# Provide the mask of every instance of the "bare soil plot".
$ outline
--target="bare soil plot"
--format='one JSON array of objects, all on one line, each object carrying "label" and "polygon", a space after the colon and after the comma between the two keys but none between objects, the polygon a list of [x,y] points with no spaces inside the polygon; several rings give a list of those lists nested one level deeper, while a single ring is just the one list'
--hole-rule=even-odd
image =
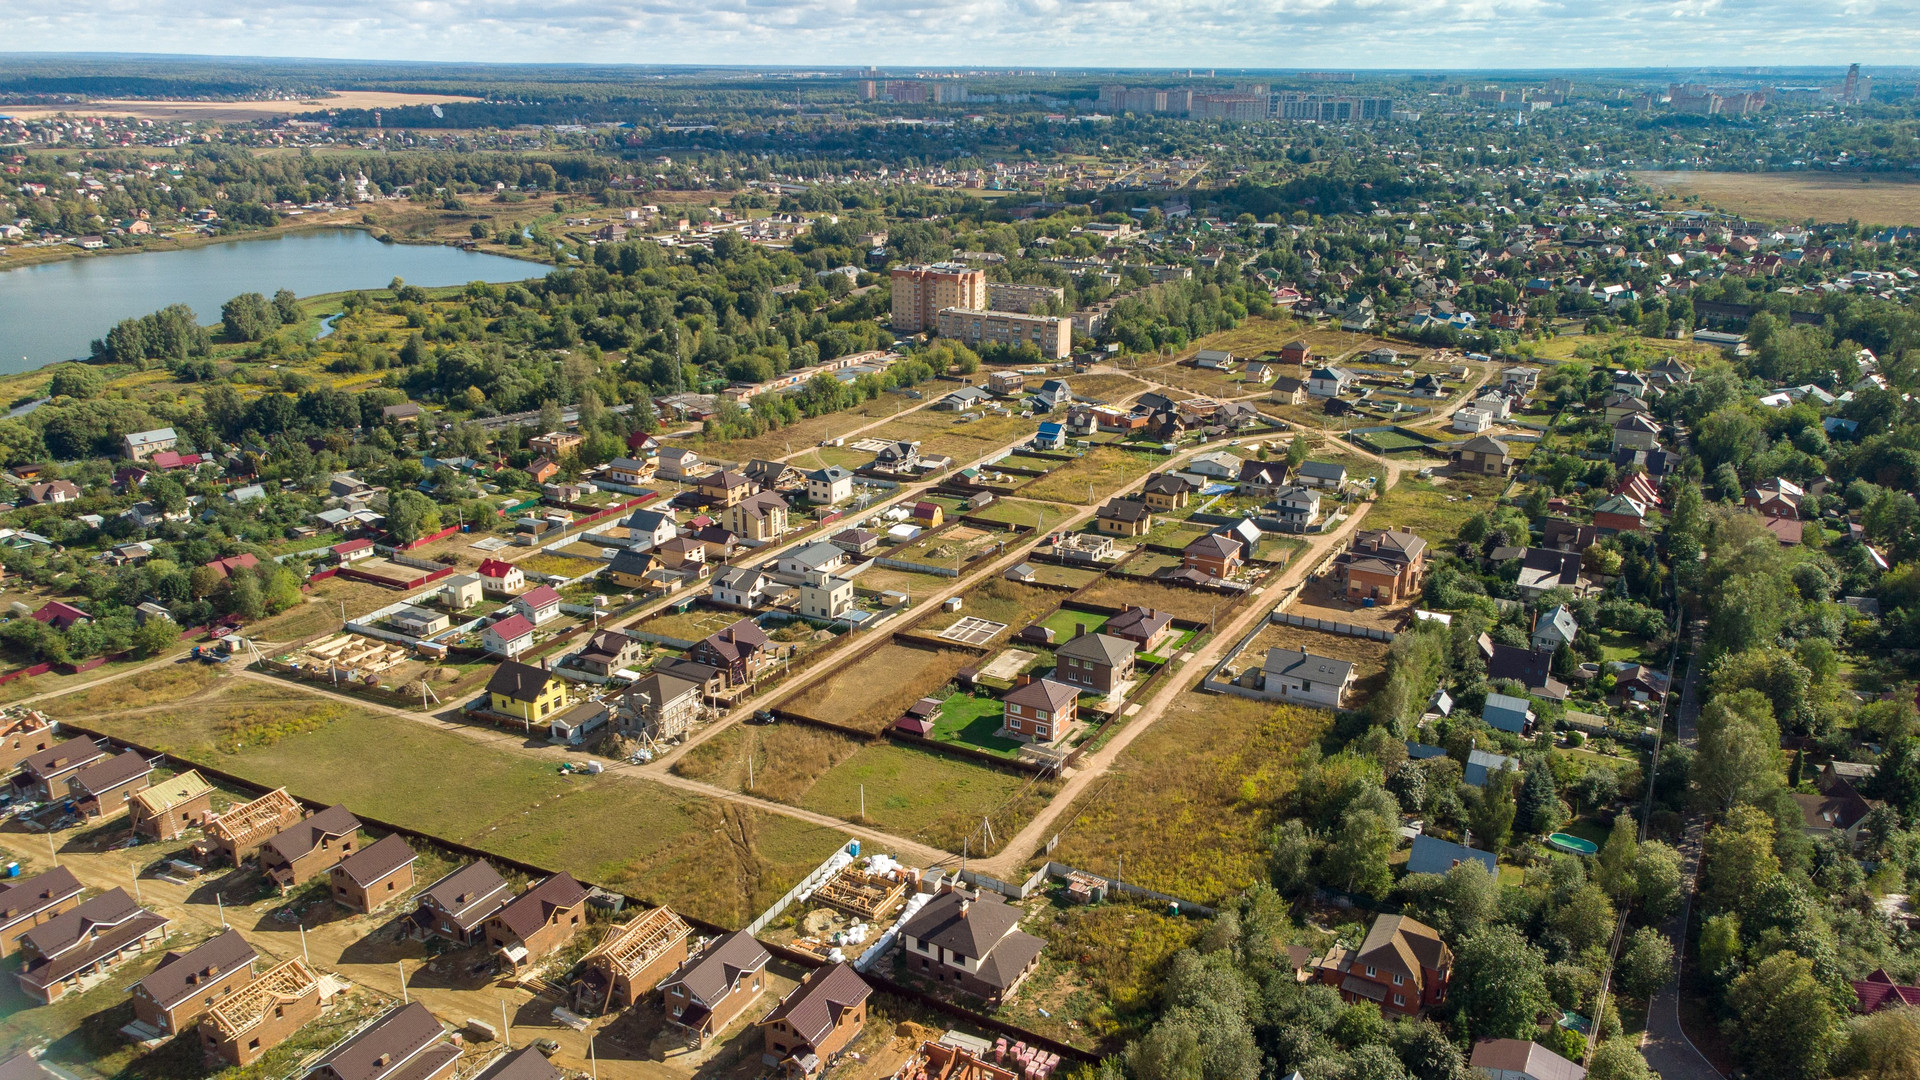
[{"label": "bare soil plot", "polygon": [[1272,623],[1268,623],[1237,659],[1236,666],[1242,669],[1260,664],[1271,647],[1310,652],[1314,655],[1349,661],[1355,665],[1355,682],[1346,704],[1356,708],[1383,682],[1389,643]]},{"label": "bare soil plot", "polygon": [[1217,617],[1225,618],[1239,599],[1232,594],[1207,592],[1139,580],[1119,580],[1108,578],[1082,591],[1074,598],[1092,604],[1119,606],[1134,605],[1153,608],[1183,618],[1204,621]]},{"label": "bare soil plot", "polygon": [[1645,172],[1634,175],[1657,189],[1675,196],[1695,195],[1710,206],[1752,217],[1791,222],[1856,220],[1872,225],[1920,225],[1920,183],[1894,176],[1838,175],[1807,172],[1737,173],[1695,172]]},{"label": "bare soil plot", "polygon": [[1094,449],[1020,489],[1022,498],[1088,505],[1104,502],[1115,490],[1147,474],[1168,459],[1160,455],[1103,446]]},{"label": "bare soil plot", "polygon": [[1063,818],[1059,844],[1050,859],[1097,873],[1114,874],[1124,859],[1126,881],[1208,905],[1240,892],[1267,874],[1266,836],[1279,805],[1296,784],[1298,751],[1320,738],[1332,720],[1332,713],[1227,696],[1187,692],[1178,697],[1165,714],[1117,758],[1110,775],[1088,788]]},{"label": "bare soil plot", "polygon": [[1327,620],[1380,630],[1397,632],[1411,617],[1410,612],[1417,604],[1417,598],[1409,598],[1391,605],[1377,605],[1370,607],[1347,601],[1341,584],[1329,574],[1309,581],[1296,600],[1285,609],[1286,613],[1313,619]]},{"label": "bare soil plot", "polygon": [[917,698],[931,695],[950,682],[960,669],[979,662],[973,653],[946,649],[924,649],[888,643],[848,666],[842,667],[780,704],[787,711],[848,727],[878,733],[894,723]]}]

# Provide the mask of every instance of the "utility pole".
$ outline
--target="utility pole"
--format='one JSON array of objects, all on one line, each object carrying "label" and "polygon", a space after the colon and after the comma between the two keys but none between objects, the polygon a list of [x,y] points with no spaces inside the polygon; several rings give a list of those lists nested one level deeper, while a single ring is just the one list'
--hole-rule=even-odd
[{"label": "utility pole", "polygon": [[136,895],[136,899],[139,903],[144,904],[143,896],[141,895],[138,866],[136,861],[130,861],[130,875],[132,879]]},{"label": "utility pole", "polygon": [[502,1016],[502,1043],[511,1047],[509,1018],[506,1000],[503,998],[500,1003]]},{"label": "utility pole", "polygon": [[310,966],[310,959],[304,926],[303,924],[297,924],[300,934],[301,941],[303,962]]},{"label": "utility pole", "polygon": [[403,1004],[410,1004],[410,996],[408,992],[407,983],[404,968],[404,961],[396,960],[396,966],[399,972],[400,980],[400,985],[403,995]]}]

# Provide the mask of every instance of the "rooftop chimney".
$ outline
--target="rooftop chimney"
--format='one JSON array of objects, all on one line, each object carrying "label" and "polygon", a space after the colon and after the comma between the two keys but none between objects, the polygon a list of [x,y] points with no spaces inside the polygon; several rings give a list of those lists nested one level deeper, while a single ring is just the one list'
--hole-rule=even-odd
[{"label": "rooftop chimney", "polygon": [[1075,639],[1078,639],[1086,634],[1086,627],[1084,623],[1076,622],[1075,627],[1076,626]]}]

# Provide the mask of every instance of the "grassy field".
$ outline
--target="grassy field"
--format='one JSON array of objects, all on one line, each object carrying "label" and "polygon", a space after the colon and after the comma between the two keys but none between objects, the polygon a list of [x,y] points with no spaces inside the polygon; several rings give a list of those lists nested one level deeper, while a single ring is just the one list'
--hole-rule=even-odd
[{"label": "grassy field", "polygon": [[1037,502],[1024,499],[998,499],[972,516],[978,519],[996,523],[1031,527],[1038,531],[1048,531],[1079,511],[1075,508],[1044,502]]},{"label": "grassy field", "polygon": [[1098,633],[1109,620],[1109,616],[1088,612],[1062,609],[1054,612],[1041,621],[1042,625],[1054,631],[1056,641],[1064,642],[1074,638],[1077,626],[1084,626],[1088,633]]},{"label": "grassy field", "polygon": [[843,841],[839,833],[774,815],[688,797],[642,780],[561,776],[551,765],[455,733],[287,690],[249,686],[246,701],[112,715],[91,721],[88,726],[227,771],[268,787],[284,785],[297,795],[343,804],[369,817],[593,881],[724,925],[741,926]]},{"label": "grassy field", "polygon": [[1047,584],[1060,585],[1078,589],[1100,579],[1102,575],[1097,571],[1088,568],[1039,563],[1033,563],[1033,568],[1036,582]]},{"label": "grassy field", "polygon": [[979,662],[976,655],[958,650],[917,648],[888,643],[850,665],[842,667],[780,704],[782,708],[797,714],[877,733],[889,726],[918,698],[932,694],[948,683],[959,669]]},{"label": "grassy field", "polygon": [[1015,415],[1009,416],[980,415],[976,419],[964,420],[955,413],[925,409],[899,418],[865,434],[862,438],[920,441],[922,455],[946,455],[954,458],[956,465],[965,465],[1034,432],[1035,421]]},{"label": "grassy field", "polygon": [[[796,723],[765,727],[738,725],[700,745],[673,766],[679,775],[853,821],[860,820],[863,792],[867,820],[879,828],[951,851],[989,854],[1044,806],[1056,786],[933,752],[885,743],[869,743]],[[988,846],[979,831],[983,816],[991,820],[997,843]],[[752,786],[749,790],[749,754],[752,760]]]},{"label": "grassy field", "polygon": [[42,708],[56,718],[77,716],[106,711],[154,706],[188,698],[212,687],[218,678],[216,667],[186,660],[144,671],[97,686],[51,699]]},{"label": "grassy field", "polygon": [[1333,714],[1227,696],[1191,693],[1181,694],[1163,716],[1120,755],[1108,777],[1092,786],[1069,810],[1053,860],[1098,873],[1113,874],[1123,858],[1127,881],[1189,900],[1212,905],[1243,890],[1266,875],[1265,835],[1273,822],[1273,807],[1289,792],[1296,779],[1294,757],[1305,745],[1321,737]]},{"label": "grassy field", "polygon": [[1105,501],[1113,490],[1151,471],[1166,459],[1160,456],[1108,447],[1097,447],[1088,453],[1024,487],[1019,491],[1023,497],[1084,505]]},{"label": "grassy field", "polygon": [[1147,388],[1146,384],[1130,376],[1116,372],[1072,376],[1067,381],[1076,396],[1098,401],[1112,401],[1124,398]]},{"label": "grassy field", "polygon": [[1192,944],[1206,924],[1200,920],[1168,915],[1157,905],[1111,902],[1091,907],[1054,901],[1029,918],[1022,928],[1047,940],[1048,947],[1014,1001],[1002,1006],[995,1015],[1022,1028],[1100,1053],[1118,1052],[1127,1038],[1140,1034],[1158,1013],[1158,996],[1166,965],[1174,953]]},{"label": "grassy field", "polygon": [[1871,225],[1920,225],[1920,183],[1897,177],[1843,176],[1810,172],[1743,173],[1679,172],[1675,173],[1645,172],[1634,175],[1656,190],[1680,199],[1693,196],[1706,205],[1746,216],[1793,224],[1812,219],[1823,223],[1853,219]]},{"label": "grassy field", "polygon": [[931,736],[936,741],[952,742],[1010,758],[1015,757],[1022,742],[996,734],[1004,723],[1004,706],[997,697],[956,692],[945,700]]},{"label": "grassy field", "polygon": [[1376,501],[1366,520],[1367,528],[1403,527],[1412,529],[1432,545],[1453,537],[1464,522],[1478,512],[1492,509],[1506,482],[1504,478],[1467,475],[1445,479],[1438,484],[1407,474]]},{"label": "grassy field", "polygon": [[[823,440],[844,435],[869,423],[892,416],[921,403],[902,394],[885,393],[844,411],[801,420],[793,424],[750,438],[727,440],[710,440],[699,438],[673,441],[672,445],[696,449],[705,457],[744,463],[753,459],[780,459],[817,445]],[[863,462],[872,456],[864,455],[858,459]]]},{"label": "grassy field", "polygon": [[1076,595],[1076,599],[1092,604],[1118,606],[1129,604],[1153,608],[1180,618],[1207,621],[1217,615],[1225,619],[1235,601],[1232,595],[1207,593],[1189,589],[1136,580],[1119,580],[1108,578]]},{"label": "grassy field", "polygon": [[[856,588],[880,591],[898,591],[908,595],[917,602],[933,594],[952,582],[950,578],[924,573],[897,570],[875,566],[864,571],[854,579]],[[877,553],[884,556],[888,550],[883,548]]]},{"label": "grassy field", "polygon": [[1008,624],[1009,633],[1019,631],[1056,605],[1059,599],[1059,593],[1011,581],[995,576],[965,593],[963,609],[957,612],[935,611],[913,627],[915,631],[936,635],[959,620],[970,616]]}]

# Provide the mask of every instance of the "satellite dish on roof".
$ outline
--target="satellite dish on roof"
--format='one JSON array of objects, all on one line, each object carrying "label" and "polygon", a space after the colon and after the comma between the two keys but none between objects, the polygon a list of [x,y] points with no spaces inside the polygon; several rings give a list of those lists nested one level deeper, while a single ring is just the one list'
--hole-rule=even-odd
[{"label": "satellite dish on roof", "polygon": [[431,110],[432,114],[437,118],[443,118],[444,114],[439,105],[432,105]]}]

